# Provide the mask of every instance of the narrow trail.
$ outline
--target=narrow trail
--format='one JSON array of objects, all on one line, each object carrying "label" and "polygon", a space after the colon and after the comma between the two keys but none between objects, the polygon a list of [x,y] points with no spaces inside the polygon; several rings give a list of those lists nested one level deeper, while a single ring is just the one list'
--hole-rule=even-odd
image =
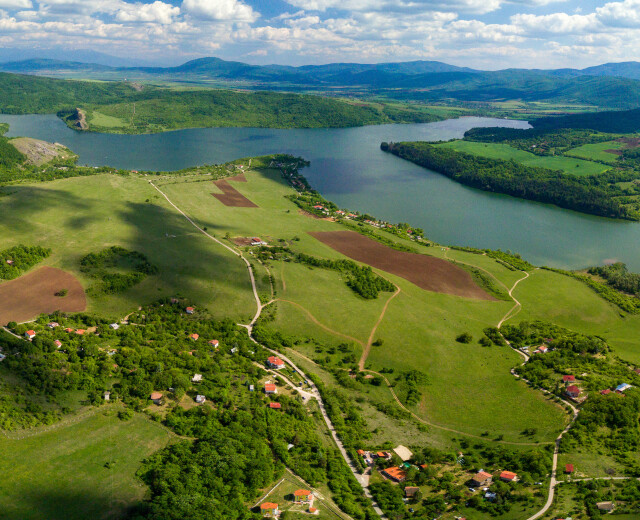
[{"label": "narrow trail", "polygon": [[311,389],[311,393],[318,403],[322,416],[343,459],[362,488],[364,494],[371,502],[373,508],[380,518],[386,519],[385,515],[375,501],[368,488],[368,483],[348,455],[342,442],[338,436],[335,428],[328,414],[322,397],[316,385],[284,354],[260,344],[253,336],[253,328],[265,307],[271,304],[274,300],[263,305],[260,301],[256,285],[253,269],[250,262],[238,251],[225,244],[207,232],[199,226],[185,213],[169,199],[167,195],[149,180],[149,184],[155,188],[166,200],[176,210],[190,223],[203,234],[229,251],[244,261],[248,269],[252,288],[257,307],[256,313],[249,324],[241,324],[247,330],[250,339],[256,344],[278,356],[300,374],[303,379],[307,381]]},{"label": "narrow trail", "polygon": [[509,291],[509,295],[512,299],[514,301],[514,305],[500,321],[497,325],[497,328],[500,329],[504,322],[512,318],[519,313],[522,308],[521,303],[513,296],[513,292],[519,283],[523,281],[529,277],[529,273],[523,271],[525,276],[517,280]]},{"label": "narrow trail", "polygon": [[388,307],[391,302],[394,298],[400,294],[401,290],[395,283],[396,290],[392,296],[387,300],[377,321],[372,330],[367,342],[365,346],[361,357],[358,364],[359,370],[362,371],[364,370],[365,364],[368,357],[374,340],[374,336],[386,313]]}]

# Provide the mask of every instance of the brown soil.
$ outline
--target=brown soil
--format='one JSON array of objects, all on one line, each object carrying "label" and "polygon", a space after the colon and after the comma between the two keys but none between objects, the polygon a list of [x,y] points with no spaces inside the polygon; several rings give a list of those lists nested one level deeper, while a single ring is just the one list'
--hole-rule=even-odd
[{"label": "brown soil", "polygon": [[421,254],[398,251],[393,249],[353,231],[337,231],[335,232],[310,232],[312,236],[341,253],[355,260],[401,277],[426,290],[482,300],[496,300],[476,284],[468,272],[445,260]]},{"label": "brown soil", "polygon": [[640,138],[621,138],[617,140],[617,141],[625,144],[627,149],[632,149],[640,147]]},{"label": "brown soil", "polygon": [[298,213],[301,215],[318,220],[331,221],[335,220],[334,219],[330,217],[321,217],[312,213],[306,211],[299,208]]},{"label": "brown soil", "polygon": [[214,181],[214,184],[224,193],[220,194],[212,193],[212,195],[225,205],[231,207],[259,207],[248,199],[227,182],[227,180],[223,179],[222,180]]},{"label": "brown soil", "polygon": [[238,182],[242,182],[246,183],[247,181],[246,177],[245,177],[244,173],[241,173],[233,177],[228,178],[227,180],[232,181]]},{"label": "brown soil", "polygon": [[250,246],[252,241],[252,239],[251,238],[243,237],[236,237],[232,239],[235,244],[236,245],[241,247]]},{"label": "brown soil", "polygon": [[[43,313],[51,313],[57,310],[68,312],[77,312],[84,311],[86,307],[86,299],[84,289],[76,278],[71,274],[56,268],[48,267],[43,267],[17,279],[0,284],[0,324],[5,325],[10,321],[23,322],[34,318]],[[67,289],[68,293],[63,297],[58,297],[54,294],[63,289]]]}]

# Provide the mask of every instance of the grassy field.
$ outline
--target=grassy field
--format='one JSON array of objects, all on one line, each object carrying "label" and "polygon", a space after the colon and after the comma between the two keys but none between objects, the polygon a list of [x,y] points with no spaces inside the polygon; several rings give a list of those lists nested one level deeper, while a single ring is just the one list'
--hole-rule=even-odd
[{"label": "grassy field", "polygon": [[558,156],[540,156],[521,150],[512,147],[507,144],[499,143],[484,143],[459,140],[438,144],[437,146],[452,148],[457,151],[494,159],[507,160],[513,160],[526,166],[546,168],[554,170],[560,170],[570,174],[582,176],[602,173],[610,168],[608,166],[601,164],[574,158]]},{"label": "grassy field", "polygon": [[[8,439],[0,436],[0,450],[3,454],[0,463],[0,508],[3,520],[84,520],[88,518],[99,520],[121,519],[126,510],[144,499],[147,489],[134,475],[143,459],[168,444],[171,438],[168,432],[142,415],[137,415],[129,421],[122,421],[116,417],[115,406],[104,408],[78,422],[63,423],[51,430],[40,433],[32,432],[25,438]],[[104,467],[110,462],[111,468]]]},{"label": "grassy field", "polygon": [[604,151],[607,150],[615,150],[622,149],[626,146],[624,143],[617,141],[607,141],[599,143],[588,144],[569,150],[568,154],[588,160],[602,161],[607,162],[615,162],[618,156],[609,152]]}]

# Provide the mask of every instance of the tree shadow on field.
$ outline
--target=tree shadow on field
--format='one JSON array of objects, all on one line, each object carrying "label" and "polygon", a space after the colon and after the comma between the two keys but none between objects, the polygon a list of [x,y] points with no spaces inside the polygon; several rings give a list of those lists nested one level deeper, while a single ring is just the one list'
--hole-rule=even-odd
[{"label": "tree shadow on field", "polygon": [[[117,520],[128,518],[136,512],[145,509],[142,501],[133,504],[112,493],[108,489],[98,488],[89,489],[86,485],[82,485],[75,489],[68,489],[61,486],[57,492],[42,491],[34,487],[21,492],[17,507],[2,511],[2,520],[39,520],[43,519],[56,520]],[[28,513],[24,509],[24,504],[28,504]]]}]

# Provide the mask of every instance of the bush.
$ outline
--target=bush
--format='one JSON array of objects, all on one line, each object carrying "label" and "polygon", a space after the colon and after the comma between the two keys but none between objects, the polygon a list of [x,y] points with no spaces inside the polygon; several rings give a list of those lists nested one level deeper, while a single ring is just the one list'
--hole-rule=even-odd
[{"label": "bush", "polygon": [[467,332],[461,334],[456,337],[456,341],[460,343],[467,344],[471,343],[473,339],[471,334]]}]

